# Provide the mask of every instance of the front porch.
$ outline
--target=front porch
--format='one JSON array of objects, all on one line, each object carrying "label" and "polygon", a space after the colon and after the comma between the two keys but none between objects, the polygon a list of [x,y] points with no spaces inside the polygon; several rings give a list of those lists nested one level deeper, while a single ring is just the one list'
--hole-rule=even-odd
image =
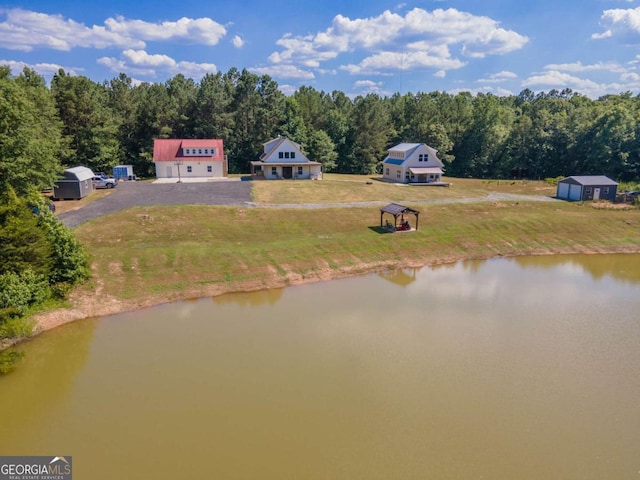
[{"label": "front porch", "polygon": [[255,161],[250,162],[251,168],[251,175],[252,179],[278,180],[287,179],[306,179],[317,180],[322,179],[322,165],[318,162],[307,162],[295,163],[291,162],[281,163]]}]

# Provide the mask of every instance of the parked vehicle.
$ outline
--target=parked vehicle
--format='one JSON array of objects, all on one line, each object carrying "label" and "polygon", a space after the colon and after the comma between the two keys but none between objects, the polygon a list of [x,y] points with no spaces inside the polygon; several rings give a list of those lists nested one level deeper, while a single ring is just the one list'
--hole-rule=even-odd
[{"label": "parked vehicle", "polygon": [[95,189],[104,188],[113,188],[117,186],[117,182],[114,178],[110,178],[103,174],[93,176],[93,184]]}]

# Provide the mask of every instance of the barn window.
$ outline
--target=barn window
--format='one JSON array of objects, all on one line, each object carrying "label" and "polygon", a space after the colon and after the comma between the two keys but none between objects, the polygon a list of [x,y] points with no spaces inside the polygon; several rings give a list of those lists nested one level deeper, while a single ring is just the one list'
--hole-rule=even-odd
[{"label": "barn window", "polygon": [[389,168],[386,168],[385,173],[386,176],[387,174],[387,177],[390,173]]},{"label": "barn window", "polygon": [[609,187],[603,187],[602,191],[605,195],[609,194]]},{"label": "barn window", "polygon": [[587,187],[586,190],[586,194],[588,195],[592,193],[592,189],[591,187]]},{"label": "barn window", "polygon": [[187,166],[187,172],[190,173],[192,172],[192,166]]},{"label": "barn window", "polygon": [[207,166],[207,171],[208,173],[212,173],[212,166],[210,165]]}]

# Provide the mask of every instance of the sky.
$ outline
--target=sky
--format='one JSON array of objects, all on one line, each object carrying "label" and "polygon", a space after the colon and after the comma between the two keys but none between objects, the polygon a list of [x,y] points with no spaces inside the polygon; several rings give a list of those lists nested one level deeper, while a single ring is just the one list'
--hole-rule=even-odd
[{"label": "sky", "polygon": [[326,92],[338,90],[352,97],[374,93],[384,96],[432,91],[484,93],[499,95],[516,95],[526,88],[536,93],[568,88],[592,98],[625,92],[640,93],[640,0],[418,0],[399,3],[381,0],[237,0],[233,1],[153,0],[0,0],[0,64],[9,65],[16,76],[27,65],[49,80],[61,67],[68,74],[86,76],[97,82],[107,81],[123,73],[138,82],[163,83],[179,73],[198,81],[207,73],[226,72],[233,67],[272,77],[287,96],[304,85]]}]

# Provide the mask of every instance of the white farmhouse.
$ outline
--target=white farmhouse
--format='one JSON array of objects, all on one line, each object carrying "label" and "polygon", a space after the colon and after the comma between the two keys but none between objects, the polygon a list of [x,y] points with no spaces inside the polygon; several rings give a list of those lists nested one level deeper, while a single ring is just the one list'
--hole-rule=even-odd
[{"label": "white farmhouse", "polygon": [[322,178],[322,164],[308,159],[301,149],[301,145],[292,141],[286,137],[278,136],[278,137],[263,144],[265,149],[258,161],[251,161],[251,174],[254,179],[313,179],[317,180]]},{"label": "white farmhouse", "polygon": [[443,174],[443,163],[437,156],[437,150],[423,143],[401,143],[389,149],[387,157],[383,160],[383,179],[394,182],[403,183],[412,183],[427,184],[431,183],[442,184],[441,178]]}]

